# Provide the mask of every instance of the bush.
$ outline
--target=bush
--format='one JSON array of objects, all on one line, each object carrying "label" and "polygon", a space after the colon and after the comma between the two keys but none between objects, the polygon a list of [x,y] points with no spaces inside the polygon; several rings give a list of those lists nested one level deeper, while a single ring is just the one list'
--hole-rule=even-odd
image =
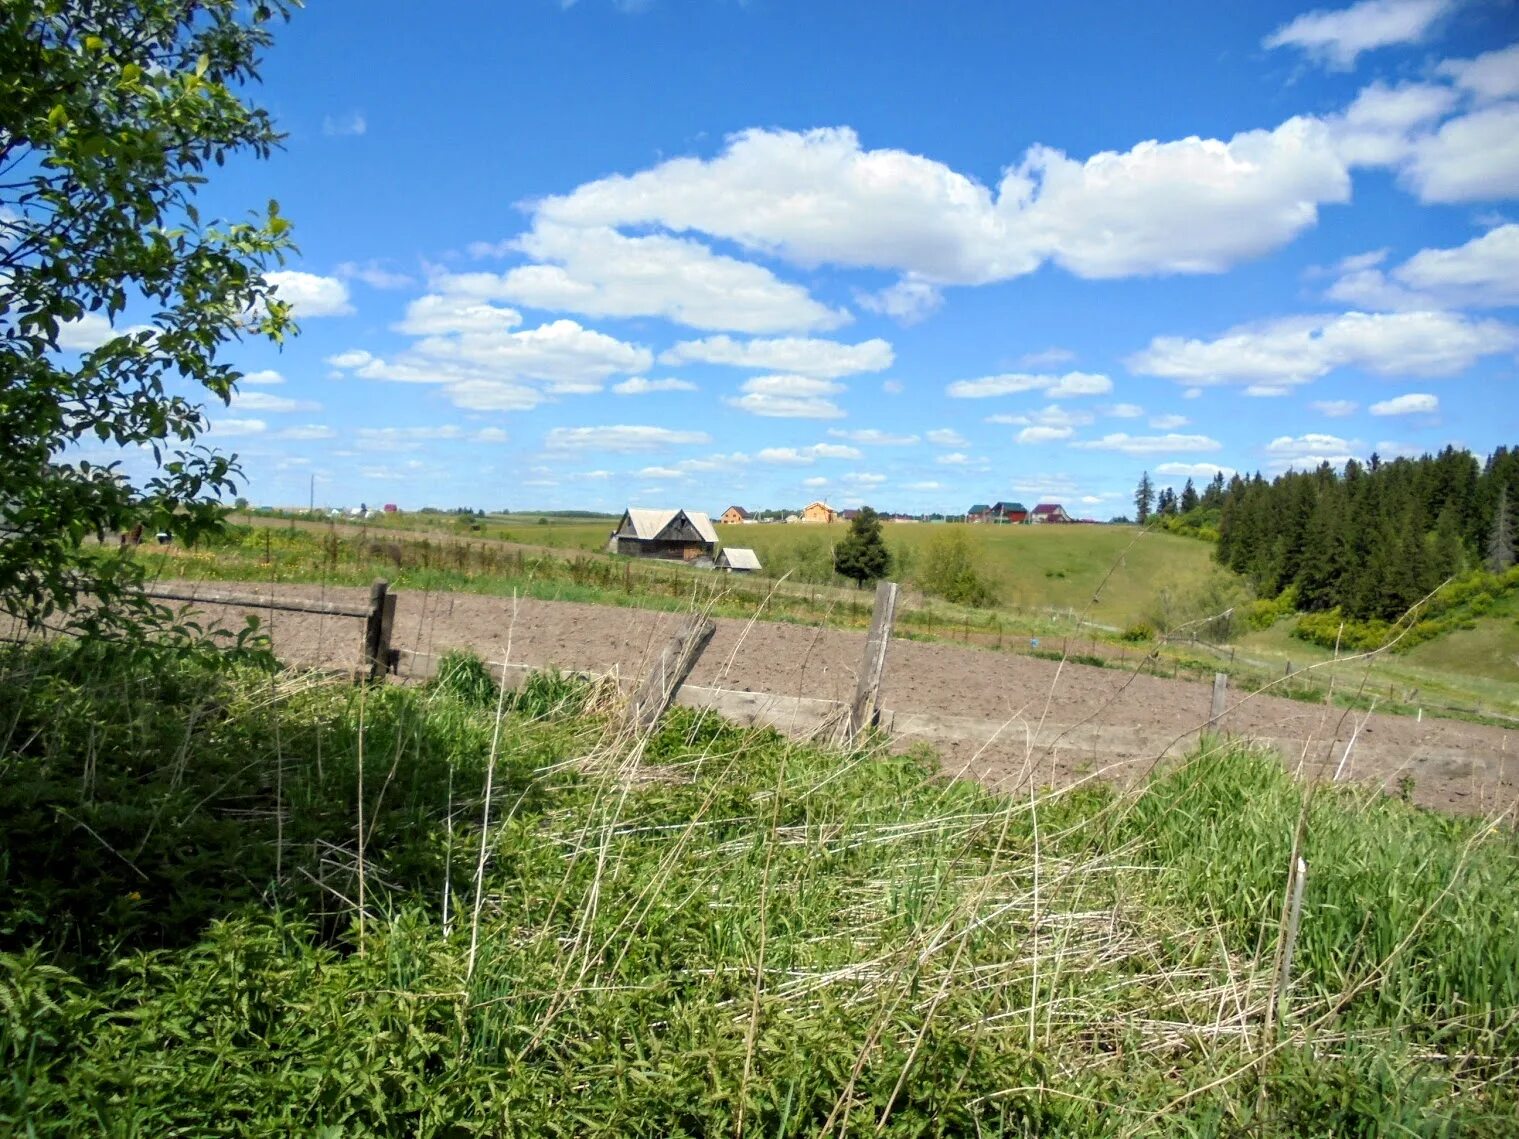
[{"label": "bush", "polygon": [[1519,566],[1500,574],[1477,571],[1451,583],[1440,590],[1412,614],[1417,619],[1410,625],[1407,619],[1391,622],[1375,619],[1360,620],[1345,617],[1340,608],[1300,615],[1291,634],[1296,638],[1325,647],[1365,653],[1389,646],[1395,652],[1405,651],[1448,632],[1475,627],[1473,618],[1489,613],[1501,598],[1519,588]]},{"label": "bush", "polygon": [[952,603],[981,608],[994,606],[998,600],[994,587],[987,579],[979,563],[978,553],[961,527],[945,527],[933,536],[924,554],[922,568],[917,576],[917,583],[925,594],[940,597]]},{"label": "bush", "polygon": [[1156,633],[1155,628],[1147,622],[1141,621],[1127,626],[1120,635],[1120,639],[1126,642],[1136,644],[1148,642],[1154,640]]},{"label": "bush", "polygon": [[1233,638],[1242,622],[1242,609],[1251,602],[1246,586],[1232,574],[1215,572],[1200,586],[1186,592],[1163,587],[1156,596],[1147,615],[1147,623],[1164,636],[1185,631],[1210,641],[1225,642]]}]

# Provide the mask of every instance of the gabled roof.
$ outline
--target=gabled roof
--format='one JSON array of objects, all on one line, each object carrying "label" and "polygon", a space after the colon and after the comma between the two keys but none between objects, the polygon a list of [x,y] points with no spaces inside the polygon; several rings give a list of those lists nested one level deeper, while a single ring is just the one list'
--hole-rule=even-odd
[{"label": "gabled roof", "polygon": [[821,500],[815,500],[807,505],[804,510],[813,508],[814,507],[820,507],[831,512],[834,512],[832,508],[825,502]]},{"label": "gabled roof", "polygon": [[759,559],[753,550],[748,548],[725,547],[719,559],[734,569],[751,570],[758,570],[762,568]]},{"label": "gabled roof", "polygon": [[990,508],[995,512],[1010,513],[1027,513],[1027,508],[1020,502],[1009,502],[999,501]]},{"label": "gabled roof", "polygon": [[729,512],[736,512],[741,518],[745,518],[749,517],[749,513],[742,506],[733,505],[723,512],[725,514]]},{"label": "gabled roof", "polygon": [[987,504],[977,504],[971,506],[967,513],[974,514],[985,513],[991,509]]},{"label": "gabled roof", "polygon": [[1038,505],[1034,508],[1033,513],[1038,514],[1052,514],[1058,512],[1063,512],[1063,507],[1057,503],[1043,503]]},{"label": "gabled roof", "polygon": [[702,512],[662,509],[630,508],[626,512],[634,534],[639,540],[653,540],[682,514],[687,519],[705,542],[716,544],[719,540],[708,516]]}]

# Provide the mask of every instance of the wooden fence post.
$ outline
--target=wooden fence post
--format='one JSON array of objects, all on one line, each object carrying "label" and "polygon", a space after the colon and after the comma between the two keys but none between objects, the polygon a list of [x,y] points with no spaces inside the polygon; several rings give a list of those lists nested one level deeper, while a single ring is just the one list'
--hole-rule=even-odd
[{"label": "wooden fence post", "polygon": [[865,652],[858,678],[855,696],[851,705],[847,733],[850,740],[867,727],[875,724],[878,718],[880,690],[884,678],[885,658],[893,626],[898,594],[898,584],[884,581],[878,584],[875,597],[873,617],[867,638]]},{"label": "wooden fence post", "polygon": [[640,730],[651,729],[671,702],[715,632],[715,624],[701,614],[692,614],[681,626],[666,646],[633,697],[629,710],[630,721]]},{"label": "wooden fence post", "polygon": [[1214,678],[1210,711],[1210,717],[1208,726],[1210,730],[1219,730],[1225,709],[1228,674],[1223,672],[1216,672]]},{"label": "wooden fence post", "polygon": [[392,666],[392,653],[390,644],[394,621],[396,597],[390,593],[387,579],[377,579],[371,586],[368,612],[365,625],[363,666],[370,680],[382,679]]}]

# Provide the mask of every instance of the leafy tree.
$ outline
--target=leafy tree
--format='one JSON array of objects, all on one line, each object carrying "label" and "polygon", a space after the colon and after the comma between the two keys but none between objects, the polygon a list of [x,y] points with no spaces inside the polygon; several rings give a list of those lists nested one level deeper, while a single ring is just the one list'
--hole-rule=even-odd
[{"label": "leafy tree", "polygon": [[849,531],[834,549],[834,572],[856,581],[857,586],[884,578],[890,570],[891,558],[882,535],[880,517],[871,507],[861,508],[850,524]]},{"label": "leafy tree", "polygon": [[[288,306],[276,299],[263,271],[289,247],[288,225],[275,204],[243,221],[203,221],[193,201],[209,169],[244,151],[264,158],[279,139],[266,112],[244,101],[273,20],[289,15],[286,0],[0,0],[0,166],[10,175],[0,186],[0,510],[0,609],[33,622],[93,596],[106,616],[129,610],[142,576],[135,560],[85,547],[85,536],[142,524],[190,539],[220,522],[216,496],[234,489],[235,460],[193,444],[207,426],[199,398],[229,399],[239,375],[217,356],[227,342],[251,334],[278,341],[291,329]],[[152,456],[153,470],[135,483],[114,459],[123,448]],[[104,462],[84,446],[108,450]]]},{"label": "leafy tree", "polygon": [[926,550],[923,568],[918,577],[918,583],[925,593],[941,597],[953,603],[982,608],[996,604],[996,594],[977,563],[976,552],[964,529],[960,527],[943,527],[935,533]]},{"label": "leafy tree", "polygon": [[1147,471],[1144,471],[1136,489],[1134,501],[1136,511],[1135,520],[1140,525],[1145,525],[1152,511],[1154,504],[1154,488]]}]

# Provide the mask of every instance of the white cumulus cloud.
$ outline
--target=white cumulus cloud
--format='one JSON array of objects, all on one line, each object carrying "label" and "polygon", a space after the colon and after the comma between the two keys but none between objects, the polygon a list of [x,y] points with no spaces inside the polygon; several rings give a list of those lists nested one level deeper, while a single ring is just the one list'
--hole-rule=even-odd
[{"label": "white cumulus cloud", "polygon": [[1358,410],[1359,404],[1353,400],[1329,400],[1313,401],[1311,406],[1325,416],[1331,418],[1344,418],[1353,414]]},{"label": "white cumulus cloud", "polygon": [[595,450],[616,453],[650,452],[677,446],[711,443],[710,436],[706,432],[681,430],[657,426],[629,425],[614,425],[597,427],[553,428],[545,435],[545,447],[552,451],[580,451]]},{"label": "white cumulus cloud", "polygon": [[849,322],[849,313],[816,302],[802,286],[782,281],[764,267],[716,253],[697,240],[667,235],[628,236],[607,225],[580,226],[555,224],[540,218],[533,229],[514,244],[537,262],[511,270],[501,278],[501,297],[522,305],[591,316],[659,316],[690,327],[758,333],[797,330],[827,330]]},{"label": "white cumulus cloud", "polygon": [[1370,267],[1357,269],[1340,277],[1327,292],[1334,299],[1378,309],[1485,308],[1519,305],[1519,224],[1508,223],[1496,227],[1458,247],[1423,249],[1389,272]]},{"label": "white cumulus cloud", "polygon": [[1349,312],[1337,315],[1287,318],[1233,329],[1213,341],[1161,336],[1126,361],[1130,370],[1203,387],[1236,382],[1257,386],[1258,394],[1279,394],[1288,387],[1312,381],[1342,367],[1354,367],[1386,375],[1448,376],[1461,372],[1485,356],[1511,350],[1519,343],[1519,330],[1498,321],[1478,321],[1456,313],[1419,311],[1394,313]]},{"label": "white cumulus cloud", "polygon": [[816,459],[843,459],[858,460],[864,456],[857,448],[845,445],[821,443],[805,447],[778,447],[761,449],[755,456],[758,461],[779,465],[811,465]]},{"label": "white cumulus cloud", "polygon": [[1430,414],[1438,411],[1439,401],[1435,395],[1424,393],[1411,393],[1372,404],[1368,409],[1371,414],[1377,416],[1395,416],[1413,414]]},{"label": "white cumulus cloud", "polygon": [[611,390],[618,395],[640,395],[658,392],[685,391],[698,391],[697,385],[688,381],[674,378],[650,379],[636,376],[613,385]]},{"label": "white cumulus cloud", "polygon": [[1110,451],[1133,455],[1216,451],[1222,449],[1222,444],[1208,436],[1200,435],[1169,434],[1150,436],[1136,436],[1125,433],[1111,433],[1098,439],[1077,441],[1070,444],[1074,448],[1089,450]]},{"label": "white cumulus cloud", "polygon": [[1348,200],[1349,178],[1326,125],[1312,118],[1294,118],[1271,130],[1246,131],[1229,139],[1146,140],[1123,152],[1104,152],[1081,160],[1049,147],[1035,145],[1007,170],[995,190],[928,157],[894,149],[866,150],[848,127],[801,132],[753,129],[732,136],[716,158],[677,158],[631,175],[611,176],[537,203],[537,223],[586,230],[657,226],[679,233],[702,233],[805,266],[824,264],[895,271],[903,281],[872,298],[875,308],[905,316],[919,315],[943,284],[984,284],[1024,275],[1050,259],[1085,277],[1178,272],[1214,272],[1281,246],[1315,221],[1319,204]]},{"label": "white cumulus cloud", "polygon": [[840,438],[864,445],[901,446],[917,444],[920,440],[916,434],[894,434],[875,429],[860,429],[850,430],[831,428],[827,432],[831,437]]},{"label": "white cumulus cloud", "polygon": [[1158,465],[1155,469],[1157,474],[1170,477],[1201,479],[1211,480],[1217,473],[1222,473],[1226,479],[1232,478],[1237,472],[1234,468],[1205,462],[1190,463],[1169,462]]},{"label": "white cumulus cloud", "polygon": [[968,445],[968,440],[955,430],[948,428],[937,428],[925,432],[925,437],[929,443],[940,446],[955,447],[964,447]]},{"label": "white cumulus cloud", "polygon": [[291,305],[292,315],[298,319],[346,315],[354,313],[347,286],[341,279],[291,270],[264,273],[264,280],[273,287],[275,298]]},{"label": "white cumulus cloud", "polygon": [[951,398],[986,398],[1033,391],[1038,391],[1054,398],[1087,395],[1106,394],[1112,390],[1111,380],[1104,375],[1079,372],[1071,372],[1061,376],[1018,373],[1001,374],[972,380],[954,381],[945,390]]},{"label": "white cumulus cloud", "polygon": [[321,409],[321,405],[317,402],[274,395],[270,393],[259,391],[240,391],[233,394],[230,404],[232,410],[239,413],[246,412],[266,412],[281,413],[301,411],[316,411]]},{"label": "white cumulus cloud", "polygon": [[1473,59],[1444,61],[1438,68],[1440,74],[1449,78],[1458,86],[1479,99],[1488,101],[1519,96],[1519,42],[1505,48],[1489,51]]},{"label": "white cumulus cloud", "polygon": [[844,391],[843,385],[831,381],[796,375],[779,374],[752,378],[742,385],[743,395],[725,400],[729,405],[757,416],[779,418],[829,419],[844,417],[844,412],[829,397]]},{"label": "white cumulus cloud", "polygon": [[220,418],[212,421],[206,435],[213,438],[224,438],[260,435],[267,431],[267,421],[255,418]]},{"label": "white cumulus cloud", "polygon": [[829,379],[860,373],[880,371],[890,367],[895,360],[890,342],[877,338],[852,345],[825,339],[797,337],[739,340],[723,335],[697,340],[680,342],[659,356],[660,362],[669,365],[704,363],[790,373]]},{"label": "white cumulus cloud", "polygon": [[1262,42],[1265,48],[1294,47],[1335,69],[1350,69],[1361,53],[1383,47],[1422,41],[1437,21],[1454,7],[1454,0],[1361,0],[1346,9],[1317,9],[1301,15],[1269,34]]},{"label": "white cumulus cloud", "polygon": [[1327,462],[1333,467],[1343,467],[1363,445],[1359,442],[1323,433],[1310,433],[1299,436],[1279,436],[1266,445],[1265,450],[1271,458],[1270,466],[1275,470],[1297,469],[1304,470],[1315,468]]},{"label": "white cumulus cloud", "polygon": [[1031,426],[1021,430],[1016,437],[1016,441],[1021,444],[1036,444],[1067,439],[1074,433],[1071,427]]}]

